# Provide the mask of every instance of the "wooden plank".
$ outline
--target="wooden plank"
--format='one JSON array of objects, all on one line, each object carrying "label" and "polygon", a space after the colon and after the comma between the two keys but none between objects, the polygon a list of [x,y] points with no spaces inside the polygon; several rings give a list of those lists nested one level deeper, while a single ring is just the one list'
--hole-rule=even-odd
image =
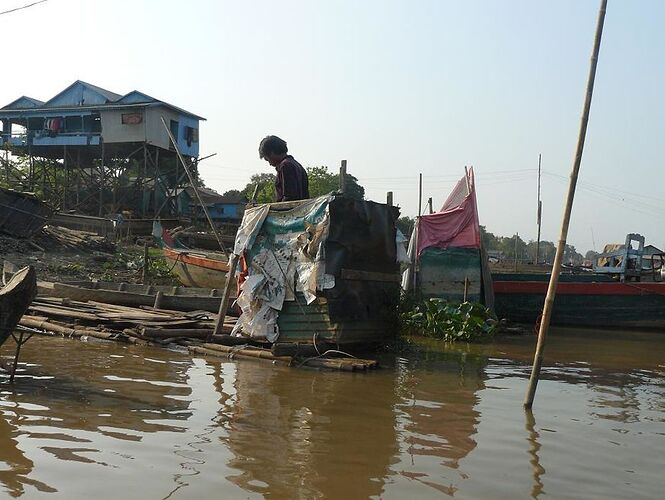
[{"label": "wooden plank", "polygon": [[400,283],[400,276],[396,273],[383,273],[349,269],[341,269],[341,279],[364,281],[392,282],[396,283]]}]

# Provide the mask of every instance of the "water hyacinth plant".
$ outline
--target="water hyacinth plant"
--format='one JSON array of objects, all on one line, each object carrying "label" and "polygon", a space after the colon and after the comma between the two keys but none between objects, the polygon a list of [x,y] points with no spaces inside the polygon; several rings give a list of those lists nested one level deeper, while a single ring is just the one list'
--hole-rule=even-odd
[{"label": "water hyacinth plant", "polygon": [[497,327],[497,322],[492,313],[481,304],[471,302],[455,303],[438,298],[430,298],[419,300],[408,299],[409,304],[404,306],[400,315],[400,321],[404,329],[409,333],[415,333],[447,341],[462,341],[471,342],[489,339],[495,332]]}]

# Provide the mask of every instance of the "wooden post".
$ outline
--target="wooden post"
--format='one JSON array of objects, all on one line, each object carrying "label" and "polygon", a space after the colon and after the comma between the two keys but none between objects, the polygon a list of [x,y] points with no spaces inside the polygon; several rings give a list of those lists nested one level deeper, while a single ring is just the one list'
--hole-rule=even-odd
[{"label": "wooden post", "polygon": [[347,160],[341,160],[340,174],[339,179],[339,189],[342,194],[345,194],[346,188],[346,184],[347,164]]},{"label": "wooden post", "polygon": [[393,206],[393,193],[394,192],[391,191],[387,192],[387,200],[386,202],[388,206]]},{"label": "wooden post", "polygon": [[419,192],[418,211],[418,216],[422,216],[422,173],[420,173],[419,176]]},{"label": "wooden post", "polygon": [[431,196],[428,200],[428,210],[430,215],[433,214],[433,200]]},{"label": "wooden post", "polygon": [[532,408],[539,377],[540,370],[542,365],[545,342],[549,326],[556,293],[567,236],[581,160],[584,147],[587,128],[600,46],[607,4],[607,0],[601,0],[588,78],[585,99],[571,175],[558,244],[544,306],[532,370],[524,403],[525,410]]},{"label": "wooden post", "polygon": [[222,333],[222,329],[227,311],[232,287],[234,283],[235,272],[239,258],[237,254],[233,253],[229,261],[229,270],[227,276],[225,285],[220,303],[217,320],[213,331],[213,335],[220,334]]},{"label": "wooden post", "polygon": [[467,302],[468,298],[469,285],[470,285],[468,276],[465,276],[464,283],[463,302]]},{"label": "wooden post", "polygon": [[156,309],[161,309],[163,304],[164,299],[163,298],[164,295],[162,291],[157,291],[156,294],[154,303],[153,307]]},{"label": "wooden post", "polygon": [[517,257],[518,251],[518,240],[519,236],[517,232],[515,235],[514,258],[514,271],[517,272],[518,268],[518,255]]},{"label": "wooden post", "polygon": [[149,267],[149,250],[148,243],[146,242],[144,243],[143,262],[142,279],[142,283],[145,284],[147,283]]},{"label": "wooden post", "polygon": [[98,216],[101,217],[103,213],[103,198],[104,180],[105,174],[104,170],[105,154],[105,148],[104,143],[102,140],[101,149],[100,177],[99,194],[99,203]]},{"label": "wooden post", "polygon": [[538,194],[537,198],[538,203],[537,208],[537,241],[535,261],[536,266],[539,262],[540,248],[541,226],[542,207],[541,194],[541,154],[539,154],[538,161]]},{"label": "wooden post", "polygon": [[62,198],[61,205],[61,210],[66,210],[67,206],[67,192],[69,183],[68,166],[67,149],[67,145],[63,145],[63,158],[64,178]]},{"label": "wooden post", "polygon": [[251,197],[250,203],[252,204],[256,203],[256,200],[258,195],[259,187],[259,183],[256,183]]}]

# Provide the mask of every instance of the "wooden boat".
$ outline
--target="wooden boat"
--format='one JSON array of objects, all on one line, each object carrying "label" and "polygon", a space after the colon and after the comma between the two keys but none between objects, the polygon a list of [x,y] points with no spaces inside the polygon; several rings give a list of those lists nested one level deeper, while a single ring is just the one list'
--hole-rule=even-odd
[{"label": "wooden boat", "polygon": [[17,271],[2,289],[0,289],[0,345],[2,345],[10,335],[35,297],[37,292],[37,287],[36,272],[32,266],[28,266]]},{"label": "wooden boat", "polygon": [[[593,268],[594,272],[578,273],[561,273],[551,321],[552,325],[565,326],[607,327],[643,329],[665,329],[665,282],[660,281],[660,267],[649,268],[645,274],[643,263],[644,238],[637,234],[628,234],[624,245],[607,245],[606,251],[596,257]],[[520,323],[534,324],[542,312],[550,274],[518,273],[493,273],[496,315]]]},{"label": "wooden boat", "polygon": [[[661,329],[665,332],[665,283],[651,282],[619,282],[602,275],[562,275],[557,290],[551,323],[559,326],[613,327],[620,328]],[[495,309],[497,316],[519,323],[535,324],[542,312],[550,275],[525,275],[495,274],[493,278],[495,298]]]},{"label": "wooden boat", "polygon": [[228,259],[222,252],[203,252],[199,250],[179,249],[169,247],[165,245],[163,248],[163,254],[167,263],[182,284],[189,287],[208,288],[217,288],[222,289],[226,281],[226,277],[229,269],[228,264]]},{"label": "wooden boat", "polygon": [[59,297],[79,301],[90,301],[127,306],[154,306],[163,309],[183,311],[192,311],[199,310],[213,312],[218,312],[222,293],[221,289],[177,287],[105,282],[87,282],[58,283],[40,282],[38,286],[40,296],[47,297]]}]

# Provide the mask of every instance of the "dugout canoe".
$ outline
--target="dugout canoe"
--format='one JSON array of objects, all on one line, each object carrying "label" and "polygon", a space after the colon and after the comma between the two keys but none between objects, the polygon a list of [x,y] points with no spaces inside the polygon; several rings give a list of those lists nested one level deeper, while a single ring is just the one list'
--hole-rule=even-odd
[{"label": "dugout canoe", "polygon": [[16,272],[2,289],[0,289],[0,346],[6,341],[35,297],[37,292],[37,282],[35,269],[31,266],[23,268]]}]

